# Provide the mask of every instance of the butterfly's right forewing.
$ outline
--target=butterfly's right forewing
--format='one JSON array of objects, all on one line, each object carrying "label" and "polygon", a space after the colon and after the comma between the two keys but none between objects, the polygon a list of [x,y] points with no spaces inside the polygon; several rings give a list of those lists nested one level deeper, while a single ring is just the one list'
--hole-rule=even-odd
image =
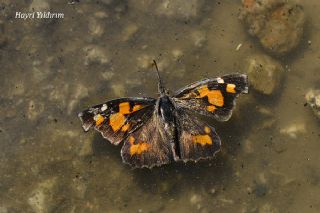
[{"label": "butterfly's right forewing", "polygon": [[173,99],[175,102],[177,107],[190,110],[207,116],[211,116],[220,121],[226,121],[231,117],[232,111],[235,105],[235,101],[239,94],[244,93],[248,93],[248,83],[247,76],[242,74],[232,74],[220,77],[199,81],[187,86],[176,92],[176,94]]}]

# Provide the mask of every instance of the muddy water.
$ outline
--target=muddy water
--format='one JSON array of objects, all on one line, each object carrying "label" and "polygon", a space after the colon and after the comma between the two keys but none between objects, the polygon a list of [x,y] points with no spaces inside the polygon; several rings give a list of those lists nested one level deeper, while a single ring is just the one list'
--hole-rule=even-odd
[{"label": "muddy water", "polygon": [[[189,212],[241,212],[245,213],[316,212],[320,212],[320,132],[319,121],[305,102],[304,96],[309,88],[319,87],[320,35],[320,4],[318,0],[300,1],[304,8],[306,19],[304,35],[298,47],[288,55],[276,58],[287,68],[280,88],[271,95],[262,95],[249,88],[251,93],[239,97],[233,117],[227,122],[221,123],[208,119],[209,123],[215,126],[222,140],[223,148],[214,160],[195,163],[176,163],[151,170],[145,169],[132,170],[129,166],[122,164],[119,147],[111,145],[96,132],[83,133],[77,113],[90,106],[113,98],[125,96],[144,96],[157,97],[156,75],[149,62],[156,58],[167,88],[173,91],[193,81],[235,72],[245,73],[243,64],[247,56],[260,52],[267,54],[257,40],[249,35],[245,27],[238,18],[241,1],[191,1],[190,5],[178,0],[168,4],[164,1],[82,1],[71,4],[60,1],[11,1],[5,0],[0,3],[0,51],[1,71],[0,118],[0,212]],[[21,19],[15,18],[16,12],[33,11],[50,11],[64,14],[63,18],[38,19],[34,18]]]}]

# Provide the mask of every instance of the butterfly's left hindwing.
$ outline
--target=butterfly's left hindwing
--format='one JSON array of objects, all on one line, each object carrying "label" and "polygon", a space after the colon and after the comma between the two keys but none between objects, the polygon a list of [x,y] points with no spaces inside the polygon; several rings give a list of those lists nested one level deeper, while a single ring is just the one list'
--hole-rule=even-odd
[{"label": "butterfly's left hindwing", "polygon": [[207,116],[212,116],[216,119],[220,121],[224,121],[228,120],[231,116],[233,108],[235,105],[235,99],[242,93],[248,93],[248,85],[247,76],[242,74],[231,74],[216,78],[203,80],[192,84],[183,88],[177,92],[173,99],[177,107],[194,111]]},{"label": "butterfly's left hindwing", "polygon": [[138,128],[150,119],[154,110],[156,100],[151,98],[122,98],[109,101],[103,104],[97,105],[85,110],[78,115],[82,121],[84,130],[87,131],[92,127],[101,132],[102,136],[108,140],[113,144],[117,145],[132,132]]}]

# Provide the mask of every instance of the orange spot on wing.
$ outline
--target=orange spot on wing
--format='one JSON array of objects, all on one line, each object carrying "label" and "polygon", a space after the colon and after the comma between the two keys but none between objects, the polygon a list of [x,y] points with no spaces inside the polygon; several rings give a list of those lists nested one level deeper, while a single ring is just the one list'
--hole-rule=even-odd
[{"label": "orange spot on wing", "polygon": [[130,111],[130,103],[128,102],[122,102],[124,103],[120,103],[119,106],[119,113],[124,114],[128,114],[132,113]]},{"label": "orange spot on wing", "polygon": [[195,98],[202,98],[206,96],[208,97],[208,99],[209,103],[214,105],[216,106],[220,106],[220,107],[224,105],[224,98],[220,90],[209,90],[207,86],[205,86],[198,89],[199,94],[200,95]]},{"label": "orange spot on wing", "polygon": [[129,127],[130,129],[130,124],[128,123],[124,125],[123,125],[121,129],[121,131],[125,132],[128,131]]},{"label": "orange spot on wing", "polygon": [[212,140],[210,136],[208,135],[195,135],[193,136],[192,137],[192,141],[195,143],[201,144],[203,146],[208,144],[209,145],[213,144],[212,143]]},{"label": "orange spot on wing", "polygon": [[132,146],[133,144],[135,140],[136,139],[132,136],[129,137],[129,142]]},{"label": "orange spot on wing", "polygon": [[139,104],[133,106],[132,111],[130,109],[130,103],[128,102],[122,102],[124,103],[120,103],[119,106],[119,113],[124,114],[122,115],[130,114],[139,110],[143,108],[145,107],[143,105],[139,105]]},{"label": "orange spot on wing", "polygon": [[145,107],[141,105],[134,105],[133,110],[132,108],[132,112],[138,111],[139,110]]},{"label": "orange spot on wing", "polygon": [[207,111],[212,112],[214,112],[216,108],[216,107],[212,105],[208,105],[210,106],[207,106]]},{"label": "orange spot on wing", "polygon": [[216,106],[220,106],[220,107],[224,105],[224,98],[220,90],[213,90],[209,92],[207,96],[208,98],[209,103],[210,103]]},{"label": "orange spot on wing", "polygon": [[104,119],[105,120],[103,116],[101,114],[97,114],[94,118],[95,122],[95,125],[98,126],[103,123]]},{"label": "orange spot on wing", "polygon": [[115,133],[117,131],[125,124],[126,119],[124,115],[120,113],[116,113],[111,115],[110,114],[109,123]]},{"label": "orange spot on wing", "polygon": [[235,89],[236,85],[234,84],[227,84],[226,89],[227,92],[230,93],[236,93]]},{"label": "orange spot on wing", "polygon": [[211,129],[207,126],[205,126],[204,130],[208,135],[211,131]]},{"label": "orange spot on wing", "polygon": [[202,98],[208,95],[210,91],[207,86],[204,86],[198,89],[199,94],[200,95],[196,97],[198,98]]},{"label": "orange spot on wing", "polygon": [[[149,148],[150,146],[151,145],[144,142],[138,142],[140,143],[136,144],[131,143],[130,152],[130,154],[131,156],[137,154],[141,154],[143,152],[147,151]],[[130,143],[130,138],[129,141]]]}]

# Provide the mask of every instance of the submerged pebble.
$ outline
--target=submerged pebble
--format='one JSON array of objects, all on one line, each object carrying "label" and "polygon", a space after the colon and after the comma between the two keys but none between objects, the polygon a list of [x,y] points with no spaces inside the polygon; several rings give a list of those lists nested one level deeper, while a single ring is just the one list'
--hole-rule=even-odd
[{"label": "submerged pebble", "polygon": [[262,121],[258,127],[260,129],[269,129],[274,128],[276,121],[275,113],[272,108],[270,108],[263,106],[258,106],[257,109],[258,114]]},{"label": "submerged pebble", "polygon": [[134,23],[130,23],[126,25],[122,31],[122,33],[121,40],[123,41],[127,41],[132,38],[134,34],[138,31],[139,27],[135,24]]},{"label": "submerged pebble", "polygon": [[298,135],[306,133],[306,130],[305,123],[299,122],[300,123],[295,123],[288,125],[288,126],[281,129],[280,128],[280,133],[283,134],[287,135],[288,136],[293,139],[295,139],[299,136]]},{"label": "submerged pebble", "polygon": [[33,100],[32,100],[30,101],[29,102],[28,106],[27,115],[28,119],[33,120],[34,120],[39,117],[44,110],[44,104],[39,102],[37,102]]},{"label": "submerged pebble", "polygon": [[89,65],[98,63],[99,64],[107,64],[110,60],[108,55],[105,50],[105,48],[102,48],[98,46],[92,45],[90,45],[84,48],[85,54],[85,58],[84,63],[87,67]]},{"label": "submerged pebble", "polygon": [[79,155],[80,157],[84,157],[93,155],[93,146],[92,148],[93,134],[91,137],[87,137],[83,138],[81,136],[80,141],[80,142],[82,145],[79,151]]},{"label": "submerged pebble", "polygon": [[34,60],[32,63],[33,67],[32,68],[32,76],[34,80],[34,81],[39,82],[44,80],[49,77],[52,73],[48,64],[49,63],[43,63],[43,61],[38,60]]},{"label": "submerged pebble", "polygon": [[115,74],[116,73],[111,70],[106,70],[106,71],[101,73],[102,78],[105,80],[111,80]]},{"label": "submerged pebble", "polygon": [[54,205],[58,200],[53,199],[54,194],[57,189],[57,179],[55,177],[42,181],[44,182],[39,183],[36,188],[32,191],[30,197],[29,195],[28,202],[29,204],[36,213],[41,213],[50,212],[50,210],[56,205]]},{"label": "submerged pebble", "polygon": [[43,11],[48,11],[50,10],[50,6],[48,1],[46,0],[33,0],[30,5],[29,8],[30,11],[35,11],[37,12],[40,11],[38,12]]},{"label": "submerged pebble", "polygon": [[114,2],[113,1],[113,0],[102,0],[100,1],[104,4],[109,5]]},{"label": "submerged pebble", "polygon": [[243,150],[246,154],[250,154],[254,153],[254,148],[253,144],[254,144],[251,139],[246,139],[243,143],[243,147],[242,145]]},{"label": "submerged pebble", "polygon": [[190,204],[196,208],[198,210],[202,209],[203,205],[202,204],[202,199],[201,195],[197,194],[193,194],[190,198]]},{"label": "submerged pebble", "polygon": [[68,101],[68,105],[67,110],[68,114],[71,114],[75,108],[75,107],[79,102],[81,99],[87,97],[89,93],[88,90],[88,88],[81,84],[77,84],[73,89],[72,93],[70,95],[70,99]]},{"label": "submerged pebble", "polygon": [[202,200],[200,195],[196,194],[193,194],[190,198],[190,203],[193,205],[200,204],[198,203],[202,201],[200,200]]},{"label": "submerged pebble", "polygon": [[264,184],[256,184],[254,191],[256,196],[258,197],[262,197],[266,195],[268,191],[268,189],[266,185]]},{"label": "submerged pebble", "polygon": [[74,192],[74,193],[78,198],[83,199],[86,193],[87,189],[87,184],[85,180],[81,176],[77,175],[76,177],[72,179],[72,183],[71,185]]},{"label": "submerged pebble", "polygon": [[9,211],[7,210],[9,209],[3,206],[0,206],[0,213],[8,213]]},{"label": "submerged pebble", "polygon": [[172,55],[174,60],[176,61],[180,59],[183,55],[183,51],[179,49],[173,49],[171,52]]},{"label": "submerged pebble", "polygon": [[199,48],[204,46],[204,45],[207,41],[207,37],[205,33],[206,32],[196,30],[191,33],[191,37],[193,41],[194,45],[194,46]]},{"label": "submerged pebble", "polygon": [[155,2],[157,5],[156,10],[157,14],[166,16],[172,18],[181,19],[185,19],[194,18],[201,14],[201,10],[204,4],[204,0],[160,0]]},{"label": "submerged pebble", "polygon": [[258,37],[259,40],[263,47],[269,51],[278,55],[283,55],[288,53],[292,50],[297,47],[302,37],[305,18],[303,8],[300,4],[295,4],[282,0],[242,0],[243,6],[240,18],[244,21],[248,28],[249,33],[254,36]]},{"label": "submerged pebble", "polygon": [[152,61],[154,58],[153,56],[144,54],[143,55],[139,55],[137,58],[137,64],[138,68],[145,69],[152,67],[153,63]]},{"label": "submerged pebble", "polygon": [[316,117],[318,117],[320,120],[320,90],[316,90],[312,89],[308,91],[305,97],[306,100],[308,104],[312,109]]},{"label": "submerged pebble", "polygon": [[111,88],[113,92],[116,97],[123,97],[125,94],[125,88],[123,84],[119,84],[120,83],[116,84],[112,84]]},{"label": "submerged pebble", "polygon": [[258,54],[249,57],[246,62],[246,66],[245,70],[247,70],[248,76],[249,81],[251,86],[257,91],[263,94],[268,95],[273,94],[280,85],[284,74],[284,69],[281,64],[277,61],[266,55]]},{"label": "submerged pebble", "polygon": [[279,211],[279,210],[271,205],[272,204],[267,203],[265,204],[264,205],[260,207],[258,212],[261,213],[278,213]]},{"label": "submerged pebble", "polygon": [[209,191],[209,192],[211,195],[215,195],[217,192],[218,191],[214,188],[211,188]]},{"label": "submerged pebble", "polygon": [[100,37],[104,32],[104,28],[101,23],[97,19],[93,18],[89,19],[89,21],[88,28],[91,35],[96,37]]}]

